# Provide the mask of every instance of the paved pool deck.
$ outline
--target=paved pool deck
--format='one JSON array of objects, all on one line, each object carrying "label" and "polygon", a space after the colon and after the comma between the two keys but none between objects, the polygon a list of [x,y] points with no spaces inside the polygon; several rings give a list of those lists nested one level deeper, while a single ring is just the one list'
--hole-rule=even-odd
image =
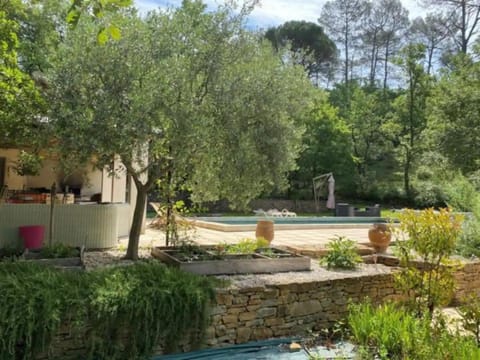
[{"label": "paved pool deck", "polygon": [[[336,236],[344,236],[359,243],[357,247],[360,253],[365,254],[373,253],[372,248],[368,246],[369,242],[368,237],[368,226],[361,226],[357,228],[350,227],[346,228],[330,228],[309,230],[276,230],[274,235],[273,246],[288,249],[295,252],[310,256],[317,256],[325,253],[326,246],[330,240]],[[202,245],[213,245],[221,243],[235,243],[245,238],[255,238],[255,231],[225,232],[201,228],[197,228],[189,231],[187,235],[190,240]],[[165,243],[165,236],[162,232],[147,225],[145,234],[141,236],[140,246],[163,246]]]}]

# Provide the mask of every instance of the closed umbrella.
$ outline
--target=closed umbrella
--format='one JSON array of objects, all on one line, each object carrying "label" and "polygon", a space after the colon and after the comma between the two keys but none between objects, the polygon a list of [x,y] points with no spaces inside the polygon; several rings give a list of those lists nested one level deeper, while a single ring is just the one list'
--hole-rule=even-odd
[{"label": "closed umbrella", "polygon": [[334,209],[335,207],[335,195],[334,197],[335,181],[333,175],[330,175],[328,179],[328,196],[326,206],[329,209]]}]

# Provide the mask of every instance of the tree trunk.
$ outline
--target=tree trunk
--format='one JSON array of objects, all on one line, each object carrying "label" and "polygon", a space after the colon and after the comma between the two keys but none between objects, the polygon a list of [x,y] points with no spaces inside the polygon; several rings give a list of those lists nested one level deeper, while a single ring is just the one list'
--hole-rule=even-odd
[{"label": "tree trunk", "polygon": [[465,54],[467,53],[468,45],[468,41],[466,33],[467,31],[466,26],[467,28],[467,15],[466,0],[461,1],[462,16],[461,33],[461,52]]},{"label": "tree trunk", "polygon": [[433,58],[434,48],[432,45],[432,47],[428,49],[428,55],[427,70],[427,74],[430,75],[432,66]]},{"label": "tree trunk", "polygon": [[406,153],[404,168],[404,189],[407,197],[409,200],[411,195],[410,180],[410,175],[411,159],[410,150],[408,149],[407,148]]},{"label": "tree trunk", "polygon": [[132,260],[138,260],[138,255],[139,241],[143,222],[146,203],[147,197],[147,187],[139,185],[135,182],[137,190],[136,203],[133,218],[129,235],[129,239],[127,251],[125,258]]},{"label": "tree trunk", "polygon": [[384,90],[387,89],[388,75],[388,68],[389,54],[390,48],[389,50],[389,45],[390,41],[388,40],[387,39],[385,50],[385,56],[384,71],[383,88]]}]

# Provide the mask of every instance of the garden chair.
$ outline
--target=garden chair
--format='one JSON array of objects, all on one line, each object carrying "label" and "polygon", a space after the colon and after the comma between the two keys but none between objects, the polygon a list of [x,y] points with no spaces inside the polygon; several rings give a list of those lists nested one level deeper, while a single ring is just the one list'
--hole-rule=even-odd
[{"label": "garden chair", "polygon": [[282,217],[297,217],[297,214],[295,212],[291,212],[287,209],[283,209],[281,213],[282,213]]},{"label": "garden chair", "polygon": [[281,217],[283,216],[281,211],[277,210],[279,209],[273,208],[275,209],[269,209],[266,213],[267,216],[276,217]]},{"label": "garden chair", "polygon": [[265,211],[264,210],[260,208],[260,209],[253,210],[253,213],[257,216],[265,216],[267,215]]}]

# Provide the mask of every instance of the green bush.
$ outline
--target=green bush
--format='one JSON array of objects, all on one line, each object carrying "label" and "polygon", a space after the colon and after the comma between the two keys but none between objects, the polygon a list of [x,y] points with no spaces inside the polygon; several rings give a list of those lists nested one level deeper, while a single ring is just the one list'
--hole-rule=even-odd
[{"label": "green bush", "polygon": [[477,347],[474,339],[450,332],[445,325],[445,321],[439,321],[434,324],[427,318],[419,318],[394,304],[389,303],[376,307],[367,302],[359,305],[350,305],[349,309],[348,322],[353,342],[359,345],[359,353],[363,359],[386,359],[393,360],[408,359],[417,360],[448,359],[463,360],[480,359],[480,351]]},{"label": "green bush", "polygon": [[[437,306],[447,304],[451,299],[454,289],[453,269],[451,265],[450,257],[454,252],[461,232],[462,216],[453,214],[446,208],[435,212],[432,208],[418,212],[407,210],[400,215],[400,221],[399,234],[408,238],[396,243],[396,252],[402,267],[400,271],[395,274],[395,284],[406,296],[408,305],[420,316],[426,315],[430,317]],[[414,261],[421,261],[425,266],[417,266]]]},{"label": "green bush", "polygon": [[258,237],[260,238],[254,239],[244,238],[239,242],[235,244],[224,244],[219,246],[224,246],[224,251],[228,254],[250,254],[255,253],[256,250],[260,248],[264,248],[269,246],[269,242],[262,237]]},{"label": "green bush", "polygon": [[33,355],[49,348],[51,338],[62,323],[70,323],[72,332],[78,334],[87,346],[88,353],[84,359],[136,359],[148,356],[159,342],[165,344],[167,352],[173,350],[182,340],[199,341],[205,329],[208,317],[208,306],[214,295],[212,279],[197,276],[166,267],[156,262],[144,262],[133,265],[89,272],[65,272],[30,263],[19,262],[0,264],[0,359],[31,359]]},{"label": "green bush", "polygon": [[461,317],[463,329],[470,331],[474,335],[477,345],[480,346],[480,299],[475,293],[471,293],[463,299],[463,304],[459,308],[459,313]]},{"label": "green bush", "polygon": [[462,231],[459,238],[457,245],[456,252],[461,255],[467,258],[474,256],[476,257],[480,257],[480,220],[475,217],[470,217],[472,218],[467,218],[462,227]]},{"label": "green bush", "polygon": [[418,181],[413,184],[413,200],[415,207],[421,208],[432,207],[438,207],[445,206],[446,200],[446,196],[440,183],[429,180],[427,181]]},{"label": "green bush", "polygon": [[456,174],[456,176],[451,180],[445,183],[444,187],[444,191],[446,195],[446,201],[453,210],[458,211],[473,212],[480,216],[480,194],[475,187],[474,184],[461,174]]},{"label": "green bush", "polygon": [[373,356],[377,356],[382,359],[407,358],[415,353],[418,347],[419,335],[424,338],[425,324],[421,320],[400,309],[393,304],[385,304],[376,308],[367,302],[359,305],[350,305],[349,309],[348,324],[352,334],[355,343],[361,346],[363,353]]},{"label": "green bush", "polygon": [[347,269],[355,269],[358,264],[362,262],[362,258],[357,254],[356,247],[356,242],[340,235],[335,238],[331,239],[327,245],[328,253],[320,261],[320,263],[326,265],[328,269],[332,268]]}]

